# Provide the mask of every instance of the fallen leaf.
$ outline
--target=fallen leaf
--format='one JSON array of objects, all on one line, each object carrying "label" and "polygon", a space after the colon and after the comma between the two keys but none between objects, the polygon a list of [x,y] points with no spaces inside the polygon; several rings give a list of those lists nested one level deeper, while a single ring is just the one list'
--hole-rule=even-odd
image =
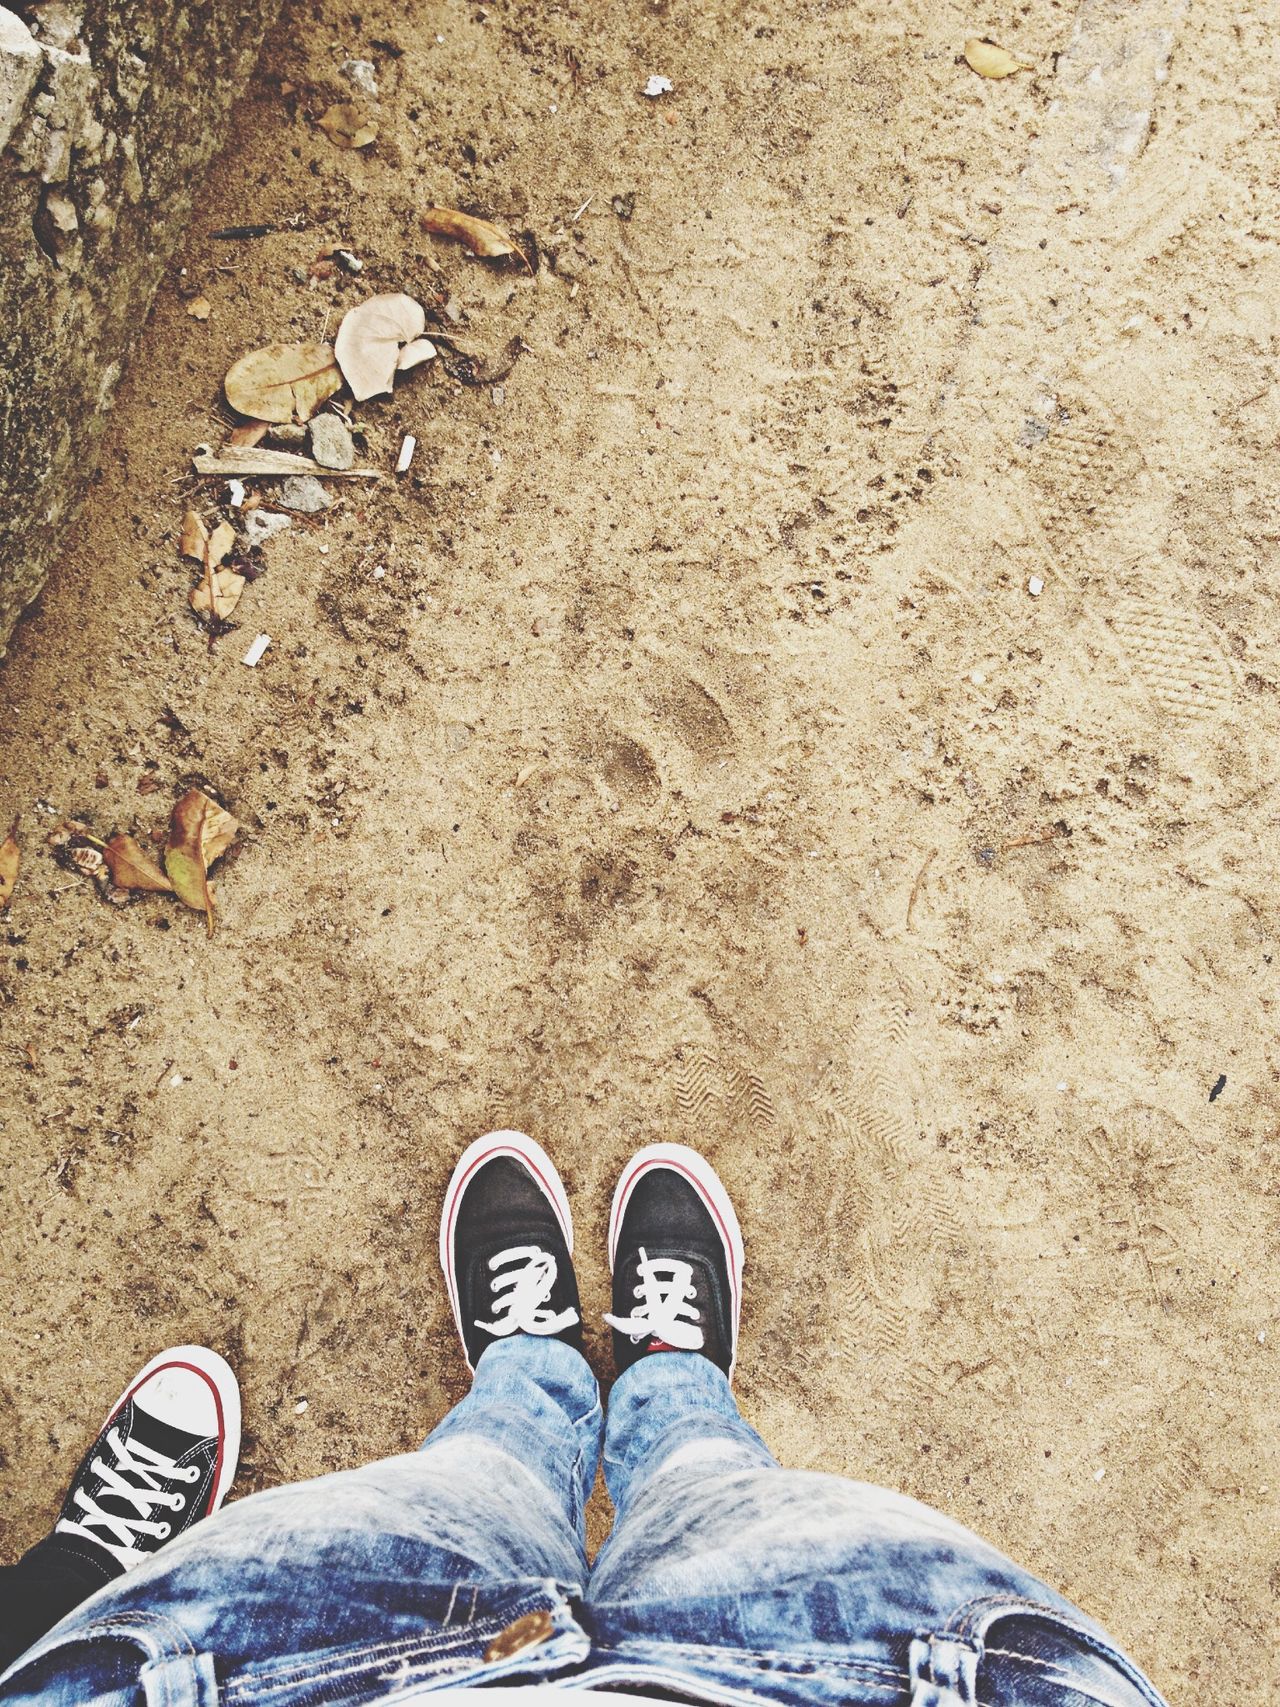
[{"label": "fallen leaf", "polygon": [[328,479],[381,478],[378,469],[358,468],[342,471],[326,469],[309,457],[296,453],[252,447],[241,450],[231,449],[215,452],[203,452],[193,457],[193,468],[199,475],[224,477],[239,476],[264,477],[287,476],[295,474],[314,474]]},{"label": "fallen leaf", "polygon": [[193,509],[188,509],[183,518],[179,544],[179,553],[203,564],[205,560],[205,551],[209,541],[208,531],[198,513]]},{"label": "fallen leaf", "polygon": [[434,347],[424,336],[426,317],[422,305],[407,295],[400,293],[372,297],[350,310],[343,318],[333,348],[343,376],[358,402],[391,391],[404,346],[414,351],[413,364],[435,355]]},{"label": "fallen leaf", "polygon": [[333,348],[326,343],[288,344],[274,344],[249,352],[233,365],[223,382],[227,401],[239,414],[270,423],[305,422],[321,404],[341,389],[342,375],[335,363]]},{"label": "fallen leaf", "polygon": [[16,817],[4,842],[0,842],[0,914],[7,909],[15,887],[20,865],[20,851],[16,836],[18,821]]},{"label": "fallen leaf", "polygon": [[189,316],[201,322],[207,321],[211,314],[211,305],[208,299],[202,295],[193,298],[188,304],[186,311]]},{"label": "fallen leaf", "polygon": [[120,833],[114,836],[104,845],[103,854],[113,883],[119,888],[152,892],[173,892],[173,885],[165,874],[151,857],[132,836]]},{"label": "fallen leaf", "polygon": [[223,521],[218,524],[208,541],[209,561],[215,569],[221,564],[234,547],[236,542],[235,529],[227,522]]},{"label": "fallen leaf", "polygon": [[1030,65],[1013,57],[1006,49],[983,38],[969,38],[964,45],[964,57],[971,68],[980,75],[989,79],[1002,79],[1021,70],[1033,69]]},{"label": "fallen leaf", "polygon": [[250,420],[235,427],[228,436],[227,442],[229,447],[239,448],[256,446],[267,433],[271,423],[261,420]]},{"label": "fallen leaf", "polygon": [[208,867],[228,846],[238,827],[235,819],[200,790],[190,789],[173,808],[164,853],[165,869],[179,898],[191,908],[205,912],[208,934],[212,936],[214,929],[214,900],[208,881]]},{"label": "fallen leaf", "polygon": [[206,865],[212,865],[230,845],[240,826],[234,816],[214,801],[210,801],[206,811],[202,837],[202,843]]},{"label": "fallen leaf", "polygon": [[212,594],[207,581],[202,581],[189,592],[189,602],[192,609],[201,614],[208,614],[211,607],[214,615],[220,619],[229,618],[234,611],[246,584],[246,578],[233,570],[221,569],[212,574]]},{"label": "fallen leaf", "polygon": [[497,258],[514,254],[527,266],[526,258],[513,242],[496,226],[489,222],[452,209],[433,207],[425,210],[420,217],[423,227],[429,232],[460,241],[474,254],[484,258]]},{"label": "fallen leaf", "polygon": [[345,149],[360,149],[374,142],[378,134],[376,125],[362,108],[352,103],[337,103],[330,106],[316,123],[323,130],[335,146]]},{"label": "fallen leaf", "polygon": [[423,337],[405,345],[400,353],[396,370],[402,372],[408,371],[424,362],[434,358],[436,351],[435,347],[429,339]]}]

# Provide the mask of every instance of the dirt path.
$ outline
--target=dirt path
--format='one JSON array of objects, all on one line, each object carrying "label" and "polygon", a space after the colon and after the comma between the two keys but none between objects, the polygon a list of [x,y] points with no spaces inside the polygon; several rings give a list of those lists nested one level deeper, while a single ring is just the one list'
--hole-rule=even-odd
[{"label": "dirt path", "polygon": [[[1275,953],[1277,404],[1270,382],[1280,320],[1273,141],[1276,50],[1261,17],[1167,0],[968,13],[949,5],[564,8],[371,3],[358,22],[326,0],[285,20],[128,381],[80,536],[6,665],[0,809],[23,812],[28,861],[0,943],[4,1262],[12,1305],[3,1383],[5,1547],[39,1533],[96,1406],[158,1345],[201,1336],[233,1355],[247,1389],[245,1491],[410,1446],[461,1389],[433,1254],[438,1196],[458,1146],[489,1124],[523,1125],[554,1150],[576,1201],[586,1294],[604,1306],[599,1231],[619,1162],[658,1131],[708,1146],[742,1205],[752,1270],[741,1384],[746,1410],[787,1460],[893,1483],[975,1525],[1106,1619],[1176,1700],[1260,1704],[1275,1591]],[[480,348],[527,347],[498,393],[422,373],[360,412],[384,468],[407,430],[421,440],[415,469],[272,541],[236,634],[207,652],[173,545],[193,444],[222,437],[216,391],[228,363],[253,342],[316,336],[372,289],[454,300]],[[220,880],[220,935],[160,902],[112,912],[53,865],[40,840],[49,812],[148,829],[187,782],[216,785],[249,830]],[[539,238],[536,278],[491,273],[417,229],[427,202],[471,206]],[[313,127],[351,53],[377,63],[383,135],[369,155],[340,154]],[[1004,83],[981,82],[955,56],[979,27],[1039,67]],[[308,279],[316,251],[341,240],[366,260],[362,275]],[[238,246],[209,232],[299,216],[296,228]],[[258,629],[274,642],[256,673],[238,660]],[[207,325],[188,317],[178,286],[210,297]]]}]

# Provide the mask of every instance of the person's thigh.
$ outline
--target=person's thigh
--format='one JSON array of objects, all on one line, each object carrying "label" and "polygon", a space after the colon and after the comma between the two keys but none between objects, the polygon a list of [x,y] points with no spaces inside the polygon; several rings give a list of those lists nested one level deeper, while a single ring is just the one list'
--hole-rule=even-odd
[{"label": "person's thigh", "polygon": [[502,1674],[486,1656],[504,1632],[524,1618],[540,1620],[539,1666],[584,1654],[585,1643],[567,1608],[586,1573],[581,1548],[557,1497],[517,1459],[470,1434],[355,1470],[262,1493],[233,1504],[86,1601],[20,1660],[0,1688],[0,1702],[135,1704],[139,1693],[165,1707],[204,1707],[215,1698],[225,1707],[252,1700],[254,1707],[288,1707],[295,1702],[360,1700],[398,1676]]},{"label": "person's thigh", "polygon": [[1099,1627],[1051,1589],[961,1525],[906,1497],[834,1476],[769,1468],[721,1469],[712,1462],[656,1473],[636,1491],[598,1560],[588,1586],[586,1617],[597,1663],[616,1683],[645,1681],[704,1699],[931,1707],[1093,1707],[1149,1707],[1160,1698]]}]

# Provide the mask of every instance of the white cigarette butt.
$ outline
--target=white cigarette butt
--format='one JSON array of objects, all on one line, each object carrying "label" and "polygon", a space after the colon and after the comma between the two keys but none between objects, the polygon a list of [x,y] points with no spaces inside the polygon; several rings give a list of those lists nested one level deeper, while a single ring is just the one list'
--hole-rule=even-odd
[{"label": "white cigarette butt", "polygon": [[256,667],[264,655],[271,643],[271,637],[264,633],[257,636],[251,644],[242,661],[247,667]]},{"label": "white cigarette butt", "polygon": [[417,441],[415,435],[407,434],[403,440],[396,466],[395,473],[401,474],[407,471],[411,464],[415,453]]}]

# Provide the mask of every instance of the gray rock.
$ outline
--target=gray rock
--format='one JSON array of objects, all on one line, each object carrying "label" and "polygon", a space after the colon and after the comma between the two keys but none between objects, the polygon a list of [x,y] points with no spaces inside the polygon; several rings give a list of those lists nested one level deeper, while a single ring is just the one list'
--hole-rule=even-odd
[{"label": "gray rock", "polygon": [[251,547],[261,545],[275,534],[291,527],[291,518],[283,513],[267,511],[260,508],[245,513],[243,520],[244,532]]},{"label": "gray rock", "polygon": [[324,467],[336,470],[349,470],[355,463],[355,451],[351,432],[338,415],[324,412],[311,420],[309,430],[311,453],[315,460]]},{"label": "gray rock", "polygon": [[341,73],[355,89],[376,101],[379,95],[375,64],[367,60],[355,58],[348,58],[340,66]]},{"label": "gray rock", "polygon": [[319,479],[312,475],[300,475],[286,478],[280,487],[279,502],[288,509],[307,514],[318,513],[330,507],[332,501]]},{"label": "gray rock", "polygon": [[38,594],[98,462],[97,451],[116,384],[186,222],[206,164],[226,133],[228,117],[257,59],[265,30],[279,12],[279,0],[246,8],[240,0],[146,0],[84,0],[80,6],[25,8],[37,34],[0,4],[0,420],[4,420],[4,457],[0,461],[0,656],[22,609]]}]

